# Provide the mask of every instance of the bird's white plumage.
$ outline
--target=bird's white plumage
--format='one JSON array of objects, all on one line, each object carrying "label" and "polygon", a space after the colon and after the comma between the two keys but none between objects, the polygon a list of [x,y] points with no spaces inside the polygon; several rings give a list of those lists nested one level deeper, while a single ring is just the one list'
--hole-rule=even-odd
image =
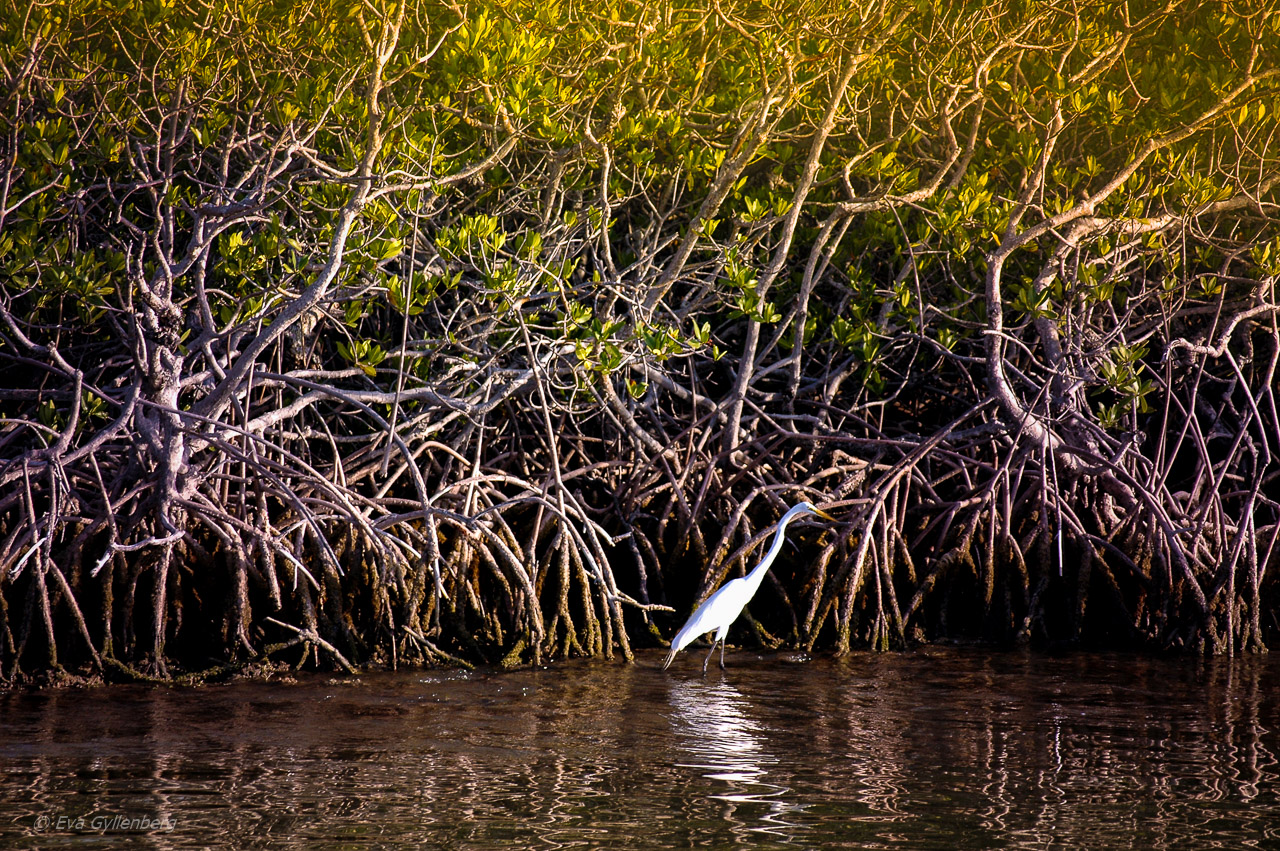
[{"label": "bird's white plumage", "polygon": [[808,514],[834,519],[807,502],[801,502],[789,509],[780,520],[769,550],[761,561],[747,576],[733,579],[715,592],[698,608],[672,640],[670,652],[664,664],[664,668],[669,666],[678,652],[700,636],[714,630],[715,637],[703,667],[703,672],[717,643],[721,645],[721,667],[723,667],[723,645],[729,629],[758,589],[768,569],[780,552],[784,542],[786,525],[795,517]]}]

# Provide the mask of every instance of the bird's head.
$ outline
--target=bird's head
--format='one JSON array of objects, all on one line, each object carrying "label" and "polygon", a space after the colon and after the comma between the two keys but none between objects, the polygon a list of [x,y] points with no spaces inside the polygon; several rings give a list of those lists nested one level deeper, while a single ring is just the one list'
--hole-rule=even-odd
[{"label": "bird's head", "polygon": [[797,514],[808,514],[820,517],[829,521],[835,521],[836,518],[824,511],[819,509],[809,502],[804,501],[796,505]]}]

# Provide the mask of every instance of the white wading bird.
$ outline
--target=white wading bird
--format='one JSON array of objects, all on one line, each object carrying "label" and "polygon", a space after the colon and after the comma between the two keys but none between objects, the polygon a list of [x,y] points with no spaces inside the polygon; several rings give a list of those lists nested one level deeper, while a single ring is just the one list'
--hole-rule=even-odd
[{"label": "white wading bird", "polygon": [[697,638],[715,629],[716,634],[703,665],[703,674],[718,642],[721,648],[720,667],[724,669],[724,641],[730,627],[757,591],[767,571],[782,549],[787,524],[797,516],[812,515],[834,521],[833,517],[808,502],[800,502],[787,511],[778,523],[775,535],[768,551],[760,563],[748,575],[728,581],[699,607],[672,640],[670,652],[664,664],[664,670],[671,664],[677,653]]}]

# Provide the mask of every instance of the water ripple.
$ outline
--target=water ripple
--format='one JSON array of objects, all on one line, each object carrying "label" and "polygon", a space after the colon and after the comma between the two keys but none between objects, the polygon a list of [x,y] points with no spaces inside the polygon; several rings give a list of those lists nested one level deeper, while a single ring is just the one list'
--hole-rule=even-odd
[{"label": "water ripple", "polygon": [[798,663],[739,654],[728,672],[702,676],[661,671],[656,653],[634,665],[580,663],[509,673],[374,675],[357,680],[305,677],[293,684],[249,683],[199,689],[122,687],[0,696],[1,846],[349,848],[415,844],[443,848],[721,847],[998,848],[1090,847],[1201,848],[1280,847],[1280,659],[1208,660],[1089,655],[1063,657],[931,650]]}]

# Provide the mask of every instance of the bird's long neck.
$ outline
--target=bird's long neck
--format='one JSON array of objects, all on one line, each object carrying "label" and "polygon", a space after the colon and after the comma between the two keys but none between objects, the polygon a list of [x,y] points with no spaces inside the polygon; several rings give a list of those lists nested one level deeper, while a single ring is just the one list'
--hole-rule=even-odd
[{"label": "bird's long neck", "polygon": [[745,578],[753,589],[758,588],[770,566],[779,554],[784,544],[786,526],[796,514],[796,510],[792,509],[785,514],[780,521],[769,549],[757,567],[752,570]]}]

